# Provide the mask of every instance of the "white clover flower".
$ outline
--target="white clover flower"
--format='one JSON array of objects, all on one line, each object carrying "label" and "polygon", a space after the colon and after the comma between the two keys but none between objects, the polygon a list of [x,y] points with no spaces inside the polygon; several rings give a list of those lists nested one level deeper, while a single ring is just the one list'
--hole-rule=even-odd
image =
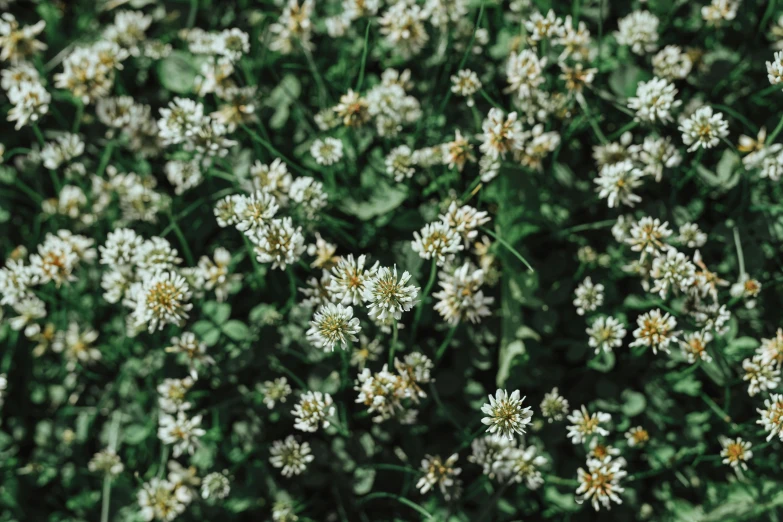
[{"label": "white clover flower", "polygon": [[652,58],[653,72],[655,76],[670,80],[685,79],[691,72],[693,65],[693,61],[687,53],[682,51],[680,47],[676,45],[668,45],[662,49]]},{"label": "white clover flower", "polygon": [[412,177],[415,172],[413,157],[413,153],[407,145],[400,145],[389,152],[385,159],[386,173],[394,178],[397,183],[401,182]]},{"label": "white clover flower", "polygon": [[294,475],[299,475],[306,470],[308,464],[314,460],[309,443],[305,442],[300,443],[296,441],[293,435],[289,435],[285,440],[274,441],[270,449],[270,462],[273,467],[281,469],[281,474],[285,477],[290,477]]},{"label": "white clover flower", "polygon": [[283,270],[289,265],[295,264],[305,251],[304,238],[301,231],[301,227],[294,228],[291,217],[287,217],[280,219],[272,219],[265,227],[255,230],[253,234],[248,237],[254,243],[257,260],[261,263],[272,263],[272,268]]},{"label": "white clover flower", "polygon": [[290,198],[302,208],[307,218],[312,220],[317,218],[319,213],[327,204],[327,196],[324,191],[323,184],[311,177],[303,176],[294,180],[290,187],[289,194]]},{"label": "white clover flower", "polygon": [[361,330],[359,319],[353,316],[353,310],[351,306],[346,307],[340,304],[328,303],[318,309],[310,323],[311,327],[307,332],[307,338],[313,345],[326,351],[332,352],[338,343],[343,350],[348,349],[348,340],[358,341],[357,335]]},{"label": "white clover flower", "polygon": [[243,232],[253,231],[265,227],[276,214],[279,209],[277,202],[273,196],[266,192],[258,191],[248,196],[242,195],[237,196],[233,199],[234,209],[236,216],[236,221],[235,225],[237,229]]},{"label": "white clover flower", "polygon": [[748,469],[747,463],[754,456],[751,450],[752,444],[748,441],[744,441],[740,436],[733,440],[725,437],[721,437],[720,442],[722,447],[720,455],[723,458],[722,463],[726,464],[735,469],[739,467],[744,470]]},{"label": "white clover flower", "polygon": [[454,258],[455,254],[464,249],[461,240],[461,236],[453,229],[443,222],[433,222],[424,226],[420,232],[414,232],[414,241],[411,242],[411,246],[414,252],[418,253],[423,259],[435,259],[437,266],[443,266],[446,262],[450,261]]},{"label": "white clover flower", "polygon": [[653,123],[657,121],[664,123],[672,121],[671,110],[681,105],[681,101],[674,99],[678,91],[673,84],[664,79],[656,77],[647,82],[639,82],[635,97],[631,97],[628,101],[628,107],[636,112],[635,118],[639,121],[643,121]]},{"label": "white clover flower", "polygon": [[451,91],[459,96],[467,98],[467,105],[470,107],[474,106],[473,95],[482,89],[482,84],[476,73],[468,69],[461,69],[456,75],[452,75],[450,79],[452,84]]},{"label": "white clover flower", "polygon": [[549,38],[562,36],[564,31],[563,25],[563,21],[555,15],[554,11],[550,9],[545,17],[540,12],[536,11],[530,16],[530,19],[524,22],[525,27],[529,34],[530,38],[534,41],[539,41],[545,38]]},{"label": "white clover flower", "polygon": [[505,92],[515,93],[518,99],[523,100],[529,99],[534,91],[544,82],[543,69],[546,65],[546,58],[539,58],[533,50],[529,49],[525,49],[520,52],[512,52],[506,64],[506,75],[508,79],[509,86],[505,89]]},{"label": "white clover flower", "polygon": [[650,438],[648,431],[641,426],[631,427],[625,434],[625,437],[627,441],[629,447],[637,447],[642,446],[648,442]]},{"label": "white clover flower", "polygon": [[88,470],[94,473],[98,472],[102,473],[106,476],[112,478],[119,476],[124,470],[124,466],[120,458],[113,449],[109,448],[98,452],[94,455],[88,464]]},{"label": "white clover flower", "polygon": [[450,169],[456,169],[460,172],[462,172],[467,162],[475,162],[476,159],[472,152],[474,148],[470,143],[462,134],[459,130],[456,130],[454,140],[443,144],[442,147],[443,163],[447,165]]},{"label": "white clover flower", "polygon": [[234,283],[242,280],[242,274],[229,274],[229,266],[231,262],[231,254],[226,248],[218,247],[214,251],[212,260],[206,256],[202,256],[199,261],[197,267],[197,272],[198,276],[203,282],[203,289],[209,291],[214,291],[217,302],[224,302],[228,297],[230,288]]},{"label": "white clover flower", "polygon": [[720,335],[725,334],[728,328],[728,323],[731,318],[731,312],[729,312],[725,305],[719,305],[718,303],[706,304],[697,305],[696,309],[690,313],[699,327],[705,330],[713,330]]},{"label": "white clover flower", "polygon": [[543,456],[537,454],[538,450],[536,447],[531,445],[526,447],[514,448],[508,452],[508,464],[512,482],[520,483],[524,482],[527,488],[531,490],[536,490],[544,483],[544,479],[540,469],[548,463],[547,459]]},{"label": "white clover flower", "polygon": [[597,190],[600,199],[607,199],[608,208],[613,208],[621,204],[632,207],[637,203],[642,201],[641,197],[634,193],[634,190],[642,185],[643,171],[637,168],[628,159],[620,162],[604,165],[601,169],[598,176],[594,180],[597,186]]},{"label": "white clover flower", "polygon": [[332,277],[329,283],[328,289],[333,295],[335,300],[345,304],[358,305],[363,301],[366,288],[369,282],[377,269],[377,264],[369,269],[365,269],[366,259],[366,255],[362,254],[356,258],[351,254],[346,257],[341,257],[336,265],[331,270]]},{"label": "white clover flower", "polygon": [[772,362],[766,362],[763,355],[756,354],[752,358],[746,359],[742,362],[742,367],[745,372],[743,380],[749,382],[748,392],[749,396],[753,397],[760,392],[772,390],[776,389],[780,383],[781,379],[781,373]]},{"label": "white clover flower", "polygon": [[85,145],[81,138],[77,134],[66,133],[57,137],[55,141],[47,143],[41,151],[41,157],[44,167],[51,170],[55,170],[65,163],[83,154]]},{"label": "white clover flower", "polygon": [[651,347],[655,355],[659,350],[669,353],[669,344],[673,341],[677,341],[675,329],[677,325],[676,319],[667,313],[663,313],[658,308],[640,315],[637,319],[638,328],[632,332],[635,339],[630,345],[630,347],[640,346]]},{"label": "white clover flower", "polygon": [[32,25],[20,26],[16,19],[11,13],[6,11],[0,18],[0,60],[15,63],[19,62],[40,52],[47,49],[47,45],[35,38],[46,28],[46,22],[42,19]]},{"label": "white clover flower", "polygon": [[137,326],[147,325],[149,331],[162,330],[167,324],[182,325],[189,317],[188,312],[192,309],[192,305],[188,302],[191,296],[190,288],[183,277],[172,271],[162,271],[156,273],[143,281],[133,314]]},{"label": "white clover flower", "polygon": [[179,160],[174,160],[166,162],[164,169],[168,181],[174,186],[175,194],[180,195],[189,189],[198,186],[203,181],[201,166],[198,160],[185,161]]},{"label": "white clover flower", "polygon": [[643,164],[643,173],[654,178],[656,182],[660,182],[665,168],[673,168],[681,165],[682,157],[676,147],[672,143],[669,137],[659,138],[647,136],[641,145],[631,145],[628,149],[633,159]]},{"label": "white clover flower", "polygon": [[524,140],[524,136],[521,123],[517,118],[517,112],[512,112],[505,116],[502,110],[493,107],[489,112],[487,117],[482,124],[482,133],[478,138],[483,142],[480,146],[480,151],[493,159],[504,158],[508,152],[521,149]]},{"label": "white clover flower", "polygon": [[596,355],[601,351],[612,352],[613,348],[618,348],[622,346],[622,342],[626,334],[623,324],[613,317],[598,317],[586,331],[589,337],[588,342],[590,347],[595,348]]},{"label": "white clover flower", "polygon": [[471,444],[471,455],[467,457],[469,462],[476,464],[482,467],[483,474],[488,476],[491,480],[496,480],[501,483],[507,483],[511,475],[511,462],[509,460],[517,446],[517,440],[496,434],[490,434],[473,440]]},{"label": "white clover flower", "polygon": [[89,365],[101,359],[102,355],[100,351],[92,345],[98,339],[98,332],[90,328],[81,329],[76,322],[71,322],[66,330],[58,331],[52,345],[52,350],[57,353],[63,353],[68,361],[68,367],[72,368],[78,363]]},{"label": "white clover flower", "polygon": [[661,223],[659,219],[646,216],[636,222],[632,226],[630,232],[630,237],[624,241],[631,246],[631,250],[642,253],[641,260],[643,262],[647,254],[655,254],[668,250],[669,246],[662,242],[671,236],[672,232],[668,227],[668,222]]},{"label": "white clover flower", "polygon": [[157,386],[158,398],[158,402],[160,409],[167,413],[173,414],[181,410],[185,411],[191,408],[191,403],[187,402],[185,396],[195,383],[193,377],[187,377],[183,379],[175,379],[167,378],[161,384]]},{"label": "white clover flower", "polygon": [[327,137],[322,140],[317,139],[311,144],[310,153],[319,165],[331,165],[341,160],[343,156],[343,142],[335,138]]},{"label": "white clover flower", "polygon": [[600,425],[611,421],[611,415],[607,413],[601,412],[590,414],[583,404],[580,410],[575,410],[567,418],[571,425],[567,427],[568,436],[573,444],[578,444],[586,441],[596,435],[606,436],[610,433]]},{"label": "white clover flower", "polygon": [[0,294],[2,297],[0,300],[0,305],[14,305],[26,297],[30,296],[30,288],[35,280],[29,266],[25,265],[22,261],[8,259],[5,267],[0,269]]},{"label": "white clover flower", "polygon": [[184,453],[187,453],[192,455],[199,443],[198,439],[204,435],[206,431],[200,427],[202,418],[200,414],[189,419],[184,411],[180,410],[175,416],[162,413],[159,420],[158,438],[165,444],[169,444],[173,445],[173,457],[178,457]]},{"label": "white clover flower", "polygon": [[250,168],[250,177],[249,181],[243,181],[243,187],[249,192],[254,192],[258,190],[269,193],[274,196],[279,205],[284,207],[288,203],[290,188],[293,181],[293,177],[289,172],[286,164],[281,159],[277,158],[270,164],[263,164],[257,161]]},{"label": "white clover flower", "polygon": [[191,378],[196,380],[198,376],[196,369],[196,365],[201,365],[206,366],[214,364],[213,358],[206,353],[207,348],[206,344],[202,342],[191,332],[185,332],[179,337],[173,337],[171,340],[171,345],[164,350],[170,353],[183,354],[189,365]]},{"label": "white clover flower", "polygon": [[730,21],[735,19],[740,2],[740,0],[712,0],[710,5],[701,7],[701,14],[703,19],[711,25],[718,25],[724,21]]},{"label": "white clover flower", "polygon": [[652,52],[657,48],[659,19],[648,11],[645,10],[641,11],[635,11],[618,21],[618,31],[615,33],[617,41],[620,45],[629,46],[633,52],[639,55]]},{"label": "white clover flower", "polygon": [[31,295],[20,300],[12,305],[13,311],[19,315],[10,319],[9,323],[12,329],[18,331],[25,329],[25,333],[37,333],[38,325],[34,322],[47,316],[45,304],[42,300],[35,296]]},{"label": "white clover flower", "polygon": [[482,318],[491,315],[491,311],[488,306],[494,302],[494,298],[485,296],[481,288],[484,282],[484,270],[476,269],[469,261],[455,270],[451,271],[444,270],[439,273],[441,290],[433,295],[438,301],[433,308],[450,324],[455,325],[462,321],[467,320],[474,324],[480,322]]},{"label": "white clover flower", "polygon": [[402,316],[402,312],[407,312],[418,303],[416,299],[420,289],[413,285],[406,285],[412,276],[405,270],[398,280],[396,265],[392,268],[386,267],[380,267],[372,274],[367,282],[362,298],[367,302],[369,317],[381,320],[391,317],[399,321]]},{"label": "white clover flower", "polygon": [[274,503],[272,507],[272,522],[298,522],[299,518],[296,514],[294,507],[289,501],[284,499],[285,500],[279,500]]},{"label": "white clover flower", "polygon": [[783,80],[783,51],[774,52],[774,60],[771,62],[766,62],[768,77],[770,84],[775,85],[780,84]]},{"label": "white clover flower", "polygon": [[560,395],[557,387],[554,387],[549,393],[545,394],[540,406],[543,417],[547,418],[549,423],[562,420],[568,413],[569,409],[569,401]]},{"label": "white clover flower", "polygon": [[594,311],[603,304],[604,298],[604,286],[601,284],[593,284],[591,277],[586,277],[584,281],[576,288],[575,293],[574,305],[578,314],[583,315],[587,312]]},{"label": "white clover flower", "polygon": [[308,51],[312,49],[311,37],[313,25],[311,17],[315,8],[315,2],[311,0],[288,0],[284,5],[283,12],[276,22],[269,26],[269,30],[273,37],[268,48],[285,55],[290,54],[296,49],[302,48]]},{"label": "white clover flower", "polygon": [[685,223],[679,227],[679,233],[677,239],[680,243],[690,248],[701,248],[707,241],[707,235],[699,229],[698,225],[694,223]]},{"label": "white clover flower", "polygon": [[349,90],[346,94],[342,95],[338,104],[332,109],[342,121],[345,126],[352,127],[359,127],[367,123],[371,118],[367,100],[353,90]]},{"label": "white clover flower", "polygon": [[689,363],[694,363],[699,360],[706,362],[713,361],[706,348],[707,344],[713,340],[712,334],[706,331],[697,331],[685,335],[680,342],[683,354]]},{"label": "white clover flower", "polygon": [[113,23],[106,28],[103,33],[103,37],[127,49],[131,50],[131,54],[139,52],[137,45],[145,40],[147,31],[152,23],[153,18],[139,11],[126,10],[116,12]]},{"label": "white clover flower", "polygon": [[292,392],[292,388],[288,383],[286,377],[280,377],[272,381],[265,381],[259,388],[259,390],[263,396],[264,403],[268,409],[273,409],[277,402],[284,403],[286,402],[287,398]]},{"label": "white clover flower", "polygon": [[686,292],[690,286],[694,284],[695,280],[696,266],[690,261],[686,255],[671,248],[665,253],[659,253],[653,260],[650,276],[654,279],[654,285],[650,291],[654,293],[658,293],[662,299],[666,299],[670,290],[675,293]]},{"label": "white clover flower", "polygon": [[422,495],[431,490],[434,486],[438,486],[441,492],[447,500],[456,496],[458,489],[458,476],[461,472],[461,468],[454,467],[458,459],[458,454],[455,453],[444,461],[438,456],[427,455],[422,461],[421,465],[421,469],[424,474],[416,485]]},{"label": "white clover flower", "polygon": [[582,501],[590,500],[594,510],[599,511],[601,506],[611,510],[611,502],[621,504],[622,500],[618,495],[624,492],[624,488],[620,486],[620,480],[626,476],[627,472],[623,469],[625,465],[625,460],[621,458],[613,459],[610,455],[602,459],[591,458],[587,460],[587,472],[582,468],[578,469],[578,481],[580,485],[576,491]]},{"label": "white clover flower", "polygon": [[480,421],[488,426],[487,431],[491,433],[497,433],[510,439],[516,434],[524,435],[526,426],[532,422],[532,408],[522,406],[525,397],[520,398],[520,392],[516,389],[510,396],[505,389],[497,389],[495,396],[489,395],[489,403],[484,404],[482,411],[486,416]]},{"label": "white clover flower", "polygon": [[783,329],[779,328],[774,337],[767,339],[761,339],[760,347],[756,350],[761,355],[766,363],[773,363],[779,368],[783,363]]},{"label": "white clover flower", "polygon": [[361,333],[358,343],[354,344],[353,349],[351,354],[350,365],[358,368],[360,371],[364,369],[367,363],[379,360],[381,356],[384,352],[384,348],[381,344],[380,338],[370,339]]},{"label": "white clover flower", "polygon": [[294,428],[307,432],[316,432],[320,426],[326,428],[330,426],[330,422],[327,418],[334,416],[335,412],[332,397],[327,393],[315,392],[309,391],[302,394],[299,401],[294,407],[291,413],[295,418]]},{"label": "white clover flower", "polygon": [[423,22],[427,18],[427,14],[420,6],[403,2],[391,4],[379,19],[381,33],[389,47],[396,50],[406,59],[419,53],[430,39]]},{"label": "white clover flower", "polygon": [[373,373],[367,368],[363,369],[357,377],[354,389],[359,392],[355,402],[364,405],[369,413],[379,413],[373,418],[374,422],[379,423],[396,416],[401,416],[406,412],[406,408],[402,401],[409,398],[415,400],[416,396],[406,380],[401,375],[389,372],[388,365],[385,364],[380,372]]},{"label": "white clover flower", "polygon": [[13,85],[7,92],[7,96],[10,102],[14,105],[8,113],[7,118],[9,122],[16,122],[15,126],[15,130],[19,130],[30,122],[34,123],[38,122],[41,117],[48,113],[49,105],[51,101],[51,96],[44,86],[38,81],[26,81]]},{"label": "white clover flower", "polygon": [[236,209],[237,204],[241,196],[237,195],[229,195],[219,200],[215,205],[213,211],[219,227],[224,228],[228,226],[235,225],[238,221],[238,217]]},{"label": "white clover flower", "polygon": [[72,273],[79,261],[79,254],[74,248],[74,244],[58,235],[48,234],[43,243],[39,244],[36,254],[30,255],[30,272],[39,284],[45,284],[53,280],[58,287],[63,283],[75,281],[75,277]]},{"label": "white clover flower", "polygon": [[777,435],[783,442],[783,395],[772,393],[769,399],[764,400],[765,409],[757,409],[757,413],[761,414],[761,418],[756,423],[762,425],[769,434],[766,439],[768,441],[772,440]]},{"label": "white clover flower", "polygon": [[708,106],[703,106],[698,109],[689,117],[682,122],[679,129],[682,134],[684,144],[689,146],[688,151],[690,152],[700,148],[707,149],[715,147],[720,141],[720,139],[728,136],[728,123],[723,117],[723,113],[713,113],[712,107]]},{"label": "white clover flower", "polygon": [[478,228],[491,221],[486,211],[479,211],[475,208],[469,205],[459,206],[456,201],[452,201],[449,206],[446,213],[439,215],[439,219],[460,234],[461,234],[465,243],[476,238],[478,234]]},{"label": "white clover flower", "polygon": [[160,118],[157,122],[160,136],[166,144],[175,144],[184,142],[194,136],[205,123],[208,120],[204,114],[204,108],[202,104],[190,99],[176,97],[169,103],[168,107],[160,109]]},{"label": "white clover flower", "polygon": [[166,239],[155,236],[147,240],[143,241],[141,245],[134,251],[132,260],[142,276],[151,275],[161,271],[174,269],[182,260],[178,257],[178,253]]},{"label": "white clover flower", "polygon": [[155,520],[170,522],[183,513],[189,500],[183,497],[181,490],[185,489],[166,480],[162,480],[158,478],[153,478],[148,482],[144,483],[139,491],[137,496],[140,509],[140,514],[143,519],[148,522]]},{"label": "white clover flower", "polygon": [[215,499],[220,500],[224,499],[230,494],[230,481],[224,472],[214,472],[205,476],[202,481],[201,492],[202,499],[209,500]]}]

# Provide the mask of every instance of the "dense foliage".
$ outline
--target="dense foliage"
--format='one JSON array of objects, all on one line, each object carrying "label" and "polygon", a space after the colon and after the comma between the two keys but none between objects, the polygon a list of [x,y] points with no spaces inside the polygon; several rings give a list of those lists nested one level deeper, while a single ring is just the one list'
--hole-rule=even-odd
[{"label": "dense foliage", "polygon": [[303,0],[0,0],[0,111],[7,121],[0,143],[0,405],[0,521],[165,520],[381,521],[430,519],[442,521],[591,520],[776,520],[783,503],[780,445],[783,437],[781,286],[783,127],[783,6],[772,0],[572,0]]}]

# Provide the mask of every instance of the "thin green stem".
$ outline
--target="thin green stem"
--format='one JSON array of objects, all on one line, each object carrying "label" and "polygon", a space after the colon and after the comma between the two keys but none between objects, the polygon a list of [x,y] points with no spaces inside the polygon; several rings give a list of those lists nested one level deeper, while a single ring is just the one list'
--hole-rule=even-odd
[{"label": "thin green stem", "polygon": [[737,253],[738,263],[739,263],[740,277],[741,279],[745,274],[745,268],[744,257],[740,239],[739,231],[737,227],[734,227],[733,232],[735,245]]},{"label": "thin green stem", "polygon": [[387,492],[375,492],[365,496],[361,500],[362,504],[377,498],[386,498],[395,500],[409,507],[428,519],[433,519],[432,515],[428,513],[425,509],[406,498]]},{"label": "thin green stem", "polygon": [[187,21],[187,27],[189,28],[193,27],[195,23],[199,5],[199,0],[190,0],[190,8]]},{"label": "thin green stem", "polygon": [[72,127],[72,131],[74,134],[78,133],[82,122],[85,106],[83,102],[80,99],[76,98],[76,111],[73,122]]},{"label": "thin green stem", "polygon": [[360,70],[355,89],[356,92],[360,92],[364,80],[365,72],[366,62],[368,54],[369,44],[369,38],[371,23],[372,22],[368,20],[366,28],[363,49]]},{"label": "thin green stem", "polygon": [[782,117],[775,129],[768,136],[766,140],[767,143],[772,144],[778,135],[783,129],[783,117]]},{"label": "thin green stem", "polygon": [[194,258],[183,232],[179,226],[172,213],[169,210],[169,215],[170,223],[171,227],[178,239],[187,263],[191,267],[195,266]]},{"label": "thin green stem", "polygon": [[503,239],[498,236],[493,232],[486,228],[482,227],[481,230],[486,233],[492,237],[508,250],[516,257],[527,267],[529,271],[533,272],[535,271],[528,261],[511,245]]},{"label": "thin green stem", "polygon": [[109,522],[110,502],[111,489],[112,485],[112,480],[108,474],[104,478],[102,494],[101,518],[101,522]]},{"label": "thin green stem", "polygon": [[428,297],[433,286],[437,275],[437,262],[434,258],[432,261],[430,274],[419,304],[416,310],[411,330],[410,343],[412,346],[416,336],[418,325],[420,321],[422,313]]},{"label": "thin green stem", "polygon": [[590,109],[584,97],[581,93],[576,94],[576,98],[596,136],[603,144],[609,143],[606,137],[601,130]]},{"label": "thin green stem", "polygon": [[435,361],[439,361],[443,356],[450,343],[454,336],[459,325],[454,325],[449,331],[446,337],[436,352],[436,356]]},{"label": "thin green stem", "polygon": [[103,174],[109,163],[115,144],[113,140],[107,143],[102,155],[100,161],[96,174],[99,179]]},{"label": "thin green stem", "polygon": [[392,336],[389,355],[388,363],[390,369],[394,367],[394,358],[396,350],[398,337],[398,326],[396,318],[392,324]]}]

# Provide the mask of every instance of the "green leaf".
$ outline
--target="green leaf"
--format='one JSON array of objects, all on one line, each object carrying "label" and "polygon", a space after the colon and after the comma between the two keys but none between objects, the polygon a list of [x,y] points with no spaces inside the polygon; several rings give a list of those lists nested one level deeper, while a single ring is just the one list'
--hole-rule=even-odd
[{"label": "green leaf", "polygon": [[613,352],[607,352],[602,350],[602,352],[587,362],[588,367],[600,372],[606,373],[610,371],[615,367],[616,357]]},{"label": "green leaf", "polygon": [[144,441],[151,432],[147,426],[135,424],[124,428],[122,432],[123,440],[130,445],[137,445]]},{"label": "green leaf", "polygon": [[248,326],[239,320],[230,320],[222,326],[223,333],[231,339],[235,341],[241,341],[247,339],[250,335],[250,330]]},{"label": "green leaf", "polygon": [[691,375],[690,375],[685,378],[676,380],[672,386],[673,391],[692,396],[698,396],[702,388],[701,382],[697,380]]},{"label": "green leaf", "polygon": [[157,70],[161,84],[167,89],[178,94],[189,94],[193,92],[196,78],[198,74],[199,70],[196,59],[191,54],[178,50],[173,50],[171,54],[159,62]]},{"label": "green leaf", "polygon": [[358,495],[365,495],[371,491],[373,487],[376,474],[375,469],[358,467],[354,472],[353,483],[353,491]]},{"label": "green leaf", "polygon": [[226,303],[219,303],[211,301],[204,304],[204,315],[210,318],[215,324],[220,325],[226,322],[230,315],[231,311],[231,306]]},{"label": "green leaf", "polygon": [[624,415],[631,417],[641,414],[645,410],[647,403],[646,397],[641,393],[629,390],[625,390],[621,395],[624,401],[621,408]]},{"label": "green leaf", "polygon": [[499,356],[499,368],[496,377],[496,383],[498,387],[502,388],[507,380],[512,363],[516,357],[526,353],[524,342],[520,340],[516,340],[503,346],[500,351]]},{"label": "green leaf", "polygon": [[367,200],[363,201],[357,201],[350,198],[346,198],[341,205],[341,209],[345,212],[355,216],[361,220],[366,221],[390,212],[402,204],[407,197],[407,191],[400,187],[390,185],[384,181],[379,181],[376,187]]}]

